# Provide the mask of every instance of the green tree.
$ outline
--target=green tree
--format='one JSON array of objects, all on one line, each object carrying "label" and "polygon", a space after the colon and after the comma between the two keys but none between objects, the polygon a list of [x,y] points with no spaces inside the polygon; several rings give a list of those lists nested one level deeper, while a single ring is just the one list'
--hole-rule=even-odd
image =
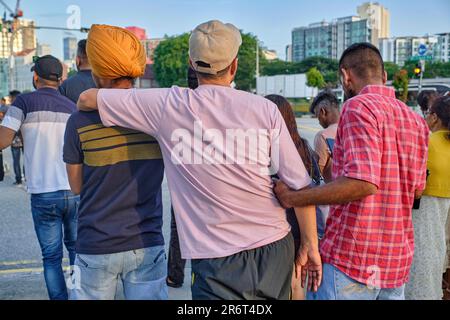
[{"label": "green tree", "polygon": [[384,64],[385,70],[387,74],[388,80],[393,80],[395,75],[400,69],[400,67],[396,64],[392,62],[385,62]]},{"label": "green tree", "polygon": [[408,71],[404,69],[402,69],[397,72],[394,76],[393,83],[394,88],[396,89],[399,94],[398,98],[402,101],[406,103],[408,98],[408,90],[409,80]]},{"label": "green tree", "polygon": [[[187,86],[187,71],[189,64],[189,34],[185,33],[179,36],[167,37],[156,49],[154,55],[154,70],[156,79],[161,87],[170,87],[174,85],[183,86]],[[235,82],[238,89],[250,91],[256,87],[256,47],[257,39],[254,35],[247,33],[242,33],[242,38],[243,42],[238,55],[239,63],[238,72],[236,76]],[[260,65],[263,66],[267,63],[260,49]]]},{"label": "green tree", "polygon": [[280,60],[276,60],[269,62],[265,64],[261,74],[269,76],[284,74],[292,74],[307,73],[311,68],[315,68],[322,73],[324,79],[327,87],[336,87],[338,84],[338,61],[332,59],[321,57],[310,57],[300,62],[288,62]]},{"label": "green tree", "polygon": [[156,79],[161,87],[170,87],[174,85],[187,87],[187,72],[189,64],[189,57],[188,53],[189,49],[189,33],[185,33],[178,36],[166,37],[165,41],[162,41],[156,49],[154,53],[154,70]]},{"label": "green tree", "polygon": [[322,89],[325,85],[325,81],[321,72],[315,67],[313,67],[306,73],[307,83],[306,81],[307,86],[314,88]]},{"label": "green tree", "polygon": [[[250,33],[243,33],[241,30],[242,40],[242,45],[238,54],[239,62],[238,71],[235,80],[236,88],[242,90],[246,91],[250,91],[256,88],[256,47],[258,40],[256,36]],[[267,63],[260,46],[259,54],[260,66],[261,71]]]}]

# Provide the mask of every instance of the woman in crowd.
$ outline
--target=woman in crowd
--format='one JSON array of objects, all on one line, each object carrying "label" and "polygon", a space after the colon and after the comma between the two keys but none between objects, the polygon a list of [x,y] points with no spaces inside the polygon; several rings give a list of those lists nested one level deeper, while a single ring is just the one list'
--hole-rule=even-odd
[{"label": "woman in crowd", "polygon": [[441,300],[443,295],[442,288],[442,271],[448,268],[448,254],[447,250],[449,231],[446,227],[449,215],[450,203],[450,97],[441,97],[436,99],[430,109],[425,112],[426,120],[432,133],[430,138],[427,171],[428,176],[426,188],[420,201],[419,209],[413,210],[413,218],[415,238],[415,253],[410,275],[410,280],[406,287],[406,299],[411,300]]},{"label": "woman in crowd", "polygon": [[[320,173],[317,161],[318,157],[309,145],[307,141],[301,138],[298,129],[294,113],[290,104],[285,98],[279,95],[268,95],[266,98],[276,104],[286,124],[291,137],[306,168],[315,184],[320,184]],[[293,237],[294,235],[296,259],[300,246],[300,233],[297,219],[293,208],[286,210],[287,219],[291,226]],[[300,283],[301,274],[300,274],[299,270],[294,270],[292,282],[292,300],[305,300],[305,293]]]}]

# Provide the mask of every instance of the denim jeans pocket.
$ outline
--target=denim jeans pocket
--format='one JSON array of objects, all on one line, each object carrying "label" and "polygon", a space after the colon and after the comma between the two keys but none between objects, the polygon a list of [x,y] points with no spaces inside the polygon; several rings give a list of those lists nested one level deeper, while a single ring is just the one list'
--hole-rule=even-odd
[{"label": "denim jeans pocket", "polygon": [[136,252],[137,265],[146,266],[158,265],[160,263],[165,263],[166,259],[167,259],[164,246],[160,246],[156,247],[152,247],[138,250]]},{"label": "denim jeans pocket", "polygon": [[60,218],[58,213],[56,204],[41,202],[36,201],[36,203],[32,203],[32,213],[35,221],[42,222],[46,222],[57,220]]},{"label": "denim jeans pocket", "polygon": [[109,264],[109,257],[106,255],[91,255],[77,254],[76,257],[76,264],[90,269],[107,269]]}]

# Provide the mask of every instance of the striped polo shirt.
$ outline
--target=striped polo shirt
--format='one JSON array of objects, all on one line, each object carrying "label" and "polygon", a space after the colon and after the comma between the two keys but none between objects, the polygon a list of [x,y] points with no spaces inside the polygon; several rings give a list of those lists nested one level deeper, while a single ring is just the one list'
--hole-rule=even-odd
[{"label": "striped polo shirt", "polygon": [[164,167],[160,147],[154,138],[146,134],[133,130],[118,127],[108,128],[102,125],[98,112],[75,112],[68,121],[65,137],[64,154],[64,161],[69,164],[83,166],[83,181],[80,200],[78,224],[78,234],[76,250],[80,254],[109,254],[162,245],[164,244],[162,233],[162,199],[161,186],[164,174]]},{"label": "striped polo shirt", "polygon": [[76,110],[76,105],[67,98],[61,95],[56,89],[45,87],[34,92],[20,95],[9,109],[1,125],[17,132],[21,131],[23,137],[24,147],[24,161],[28,192],[32,194],[37,194],[53,192],[63,190],[70,190],[70,188],[64,163],[62,159],[65,129],[67,121],[72,113]]}]

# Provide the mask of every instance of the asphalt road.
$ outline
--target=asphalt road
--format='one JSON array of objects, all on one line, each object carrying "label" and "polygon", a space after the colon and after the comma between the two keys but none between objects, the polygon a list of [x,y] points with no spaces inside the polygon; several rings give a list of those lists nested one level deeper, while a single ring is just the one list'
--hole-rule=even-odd
[{"label": "asphalt road", "polygon": [[[9,171],[4,182],[0,182],[0,300],[21,299],[43,300],[48,298],[43,277],[40,250],[34,230],[31,214],[29,197],[23,188],[13,187],[13,173]],[[297,119],[300,134],[312,143],[315,135],[320,129],[317,119],[305,118]],[[167,245],[170,238],[170,199],[166,181],[164,181],[163,187],[164,223],[163,232]],[[185,273],[186,277],[184,287],[179,289],[169,289],[169,298],[174,300],[185,299],[190,299],[190,265],[187,264]],[[8,149],[3,152],[5,162],[12,166],[11,151]],[[121,289],[118,288],[118,299],[122,298]],[[67,258],[64,263],[67,265]]]}]

